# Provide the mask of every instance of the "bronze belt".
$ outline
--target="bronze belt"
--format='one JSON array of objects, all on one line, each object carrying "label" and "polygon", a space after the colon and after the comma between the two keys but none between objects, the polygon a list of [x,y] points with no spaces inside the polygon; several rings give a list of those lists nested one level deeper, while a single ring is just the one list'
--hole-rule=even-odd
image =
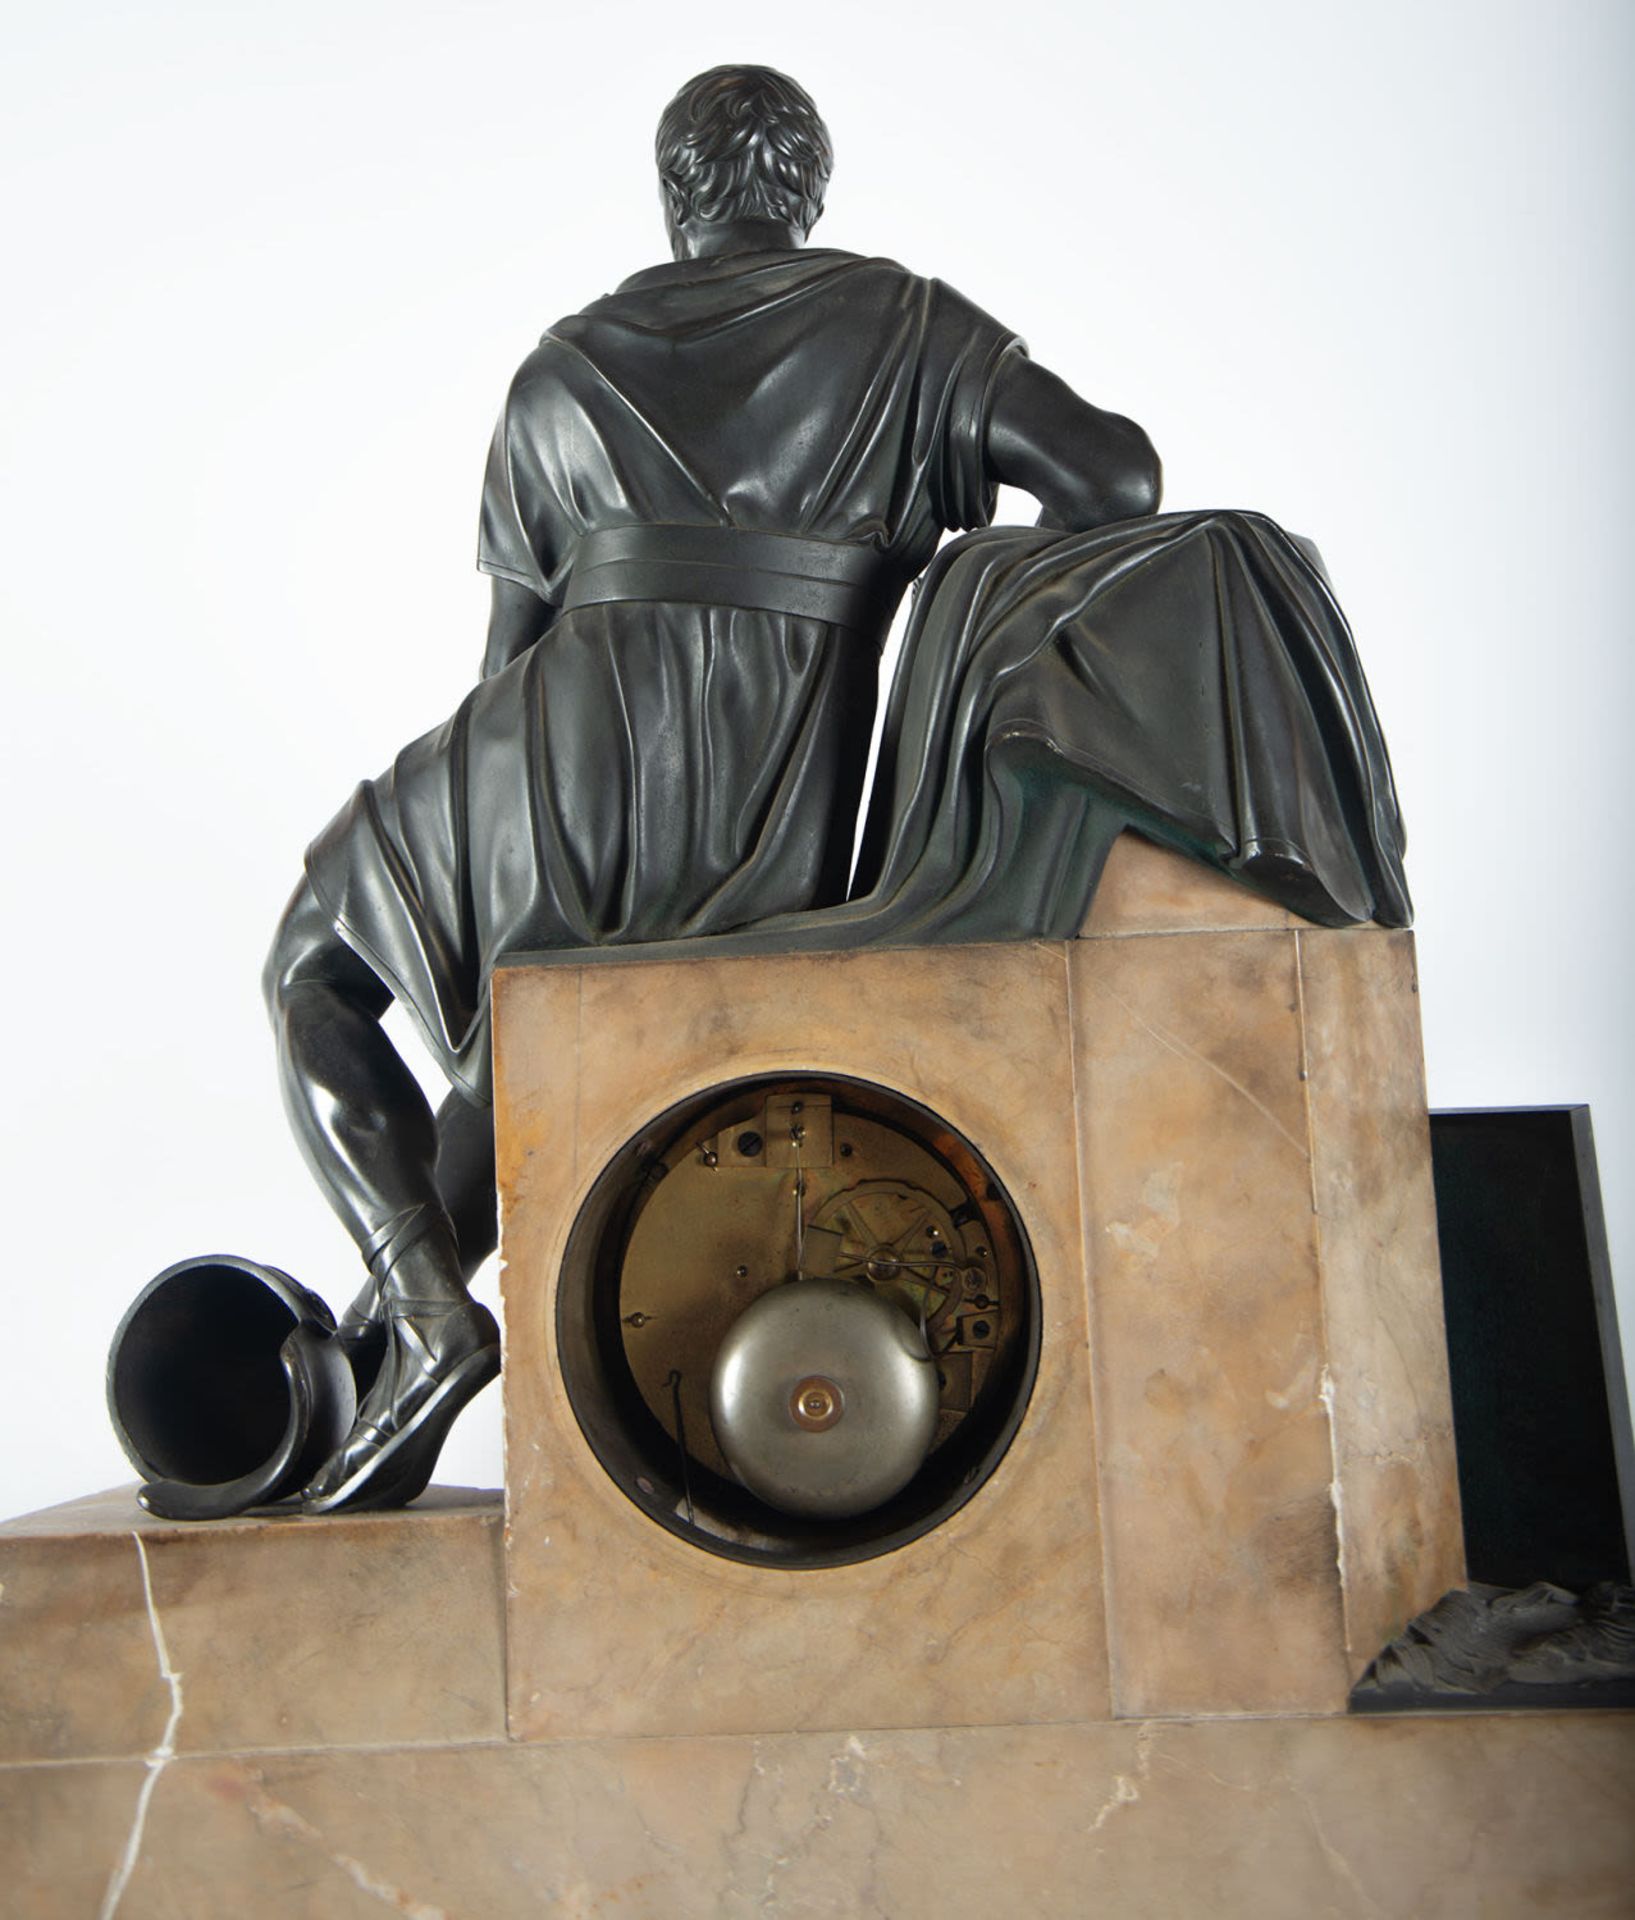
[{"label": "bronze belt", "polygon": [[882,637],[906,582],[901,572],[874,547],[723,527],[648,525],[594,531],[578,541],[562,609],[620,601],[679,602],[772,611],[825,622]]}]

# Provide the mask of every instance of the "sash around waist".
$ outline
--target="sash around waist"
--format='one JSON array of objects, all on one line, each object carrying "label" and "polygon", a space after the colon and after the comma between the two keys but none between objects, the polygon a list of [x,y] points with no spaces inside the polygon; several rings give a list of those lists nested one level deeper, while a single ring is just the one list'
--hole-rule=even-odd
[{"label": "sash around waist", "polygon": [[577,544],[562,610],[620,601],[684,602],[785,613],[869,633],[881,641],[906,582],[902,569],[872,546],[723,527],[642,525],[600,530],[585,535]]}]

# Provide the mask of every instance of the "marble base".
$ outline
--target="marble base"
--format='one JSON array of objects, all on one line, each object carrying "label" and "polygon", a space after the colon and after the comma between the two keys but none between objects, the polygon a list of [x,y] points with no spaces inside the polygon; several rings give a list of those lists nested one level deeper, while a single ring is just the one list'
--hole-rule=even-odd
[{"label": "marble base", "polygon": [[339,1516],[316,1525],[291,1516],[182,1525],[145,1514],[129,1488],[70,1503],[0,1527],[0,1762],[39,1762],[146,1754],[163,1743],[177,1701],[163,1668],[184,1675],[185,1707],[170,1738],[177,1751],[340,1746],[504,1738],[500,1499],[498,1495],[434,1488],[408,1513]]},{"label": "marble base", "polygon": [[[507,970],[497,988],[509,1501],[503,1540],[498,1497],[436,1490],[408,1513],[174,1525],[141,1514],[130,1489],[0,1527],[0,1837],[9,1905],[34,1917],[453,1915],[1065,1915],[1599,1916],[1625,1912],[1635,1875],[1635,1714],[1345,1718],[1345,1690],[1373,1652],[1462,1575],[1410,939],[1372,929],[1324,934],[1175,858],[1130,841],[1116,849],[1084,937],[1068,943],[766,959],[691,958]],[[552,1354],[554,1283],[572,1217],[607,1158],[669,1103],[727,1078],[790,1069],[861,1075],[920,1099],[979,1143],[1025,1216],[1045,1300],[1040,1377],[1018,1436],[996,1475],[944,1527],[880,1560],[818,1571],[772,1571],[713,1558],[647,1520],[603,1475],[563,1400]]]},{"label": "marble base", "polygon": [[990,1920],[1003,1915],[1169,1920],[1203,1911],[1230,1919],[1456,1920],[1625,1915],[1635,1874],[1635,1715],[1536,1715],[1408,1722],[1284,1719],[977,1728],[199,1754],[0,1768],[0,1856],[6,1860],[8,1910],[39,1920],[141,1920],[230,1913],[251,1920],[367,1920],[384,1909],[422,1920],[616,1914],[631,1920],[819,1919]]},{"label": "marble base", "polygon": [[[839,954],[634,960],[618,967],[516,966],[496,976],[496,1097],[506,1335],[510,1727],[519,1736],[770,1732],[817,1728],[1034,1724],[1114,1717],[1337,1711],[1374,1652],[1463,1575],[1411,938],[1375,929],[1322,933],[1177,857],[1128,839],[1116,849],[1084,937],[1072,942]],[[799,1572],[729,1564],[661,1530],[614,1487],[584,1441],[562,1390],[554,1350],[555,1291],[567,1235],[595,1177],[615,1152],[676,1100],[740,1075],[803,1069],[872,1079],[937,1111],[984,1151],[1020,1209],[1039,1267],[1045,1330],[1038,1386],[1001,1469],[952,1520],[894,1554],[846,1568]]]},{"label": "marble base", "polygon": [[241,1520],[185,1531],[143,1517],[129,1489],[0,1526],[0,1843],[6,1910],[38,1920],[164,1920],[230,1913],[251,1920],[363,1920],[385,1908],[418,1920],[530,1920],[541,1913],[662,1920],[892,1916],[892,1920],[1217,1915],[1269,1920],[1623,1915],[1635,1877],[1635,1713],[1532,1713],[1439,1718],[1241,1717],[528,1742],[505,1737],[498,1497],[437,1490],[407,1513],[312,1522]]}]

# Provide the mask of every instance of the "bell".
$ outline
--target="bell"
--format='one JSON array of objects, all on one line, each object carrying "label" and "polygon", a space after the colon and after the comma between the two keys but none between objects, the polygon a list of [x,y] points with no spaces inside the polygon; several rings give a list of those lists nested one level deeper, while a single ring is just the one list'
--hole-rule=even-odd
[{"label": "bell", "polygon": [[735,1320],[719,1350],[711,1383],[711,1414],[718,1445],[737,1477],[752,1493],[785,1513],[814,1518],[844,1518],[881,1506],[912,1479],[929,1451],[938,1418],[938,1375],[921,1328],[901,1310],[858,1281],[816,1278],[793,1281],[762,1294]]}]

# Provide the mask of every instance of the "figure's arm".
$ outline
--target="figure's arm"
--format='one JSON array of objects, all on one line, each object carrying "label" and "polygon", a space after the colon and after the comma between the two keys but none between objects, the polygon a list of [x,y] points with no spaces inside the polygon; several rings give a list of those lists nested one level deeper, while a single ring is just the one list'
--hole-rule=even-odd
[{"label": "figure's arm", "polygon": [[1159,460],[1145,432],[1134,422],[1086,403],[1059,378],[1020,354],[1011,354],[996,379],[987,435],[987,458],[992,475],[1001,483],[1019,488],[1041,502],[1040,526],[1073,533],[1157,511],[1163,479]]},{"label": "figure's arm", "polygon": [[556,618],[556,610],[530,588],[496,574],[492,580],[492,604],[481,678],[488,679],[503,670],[545,632]]}]

